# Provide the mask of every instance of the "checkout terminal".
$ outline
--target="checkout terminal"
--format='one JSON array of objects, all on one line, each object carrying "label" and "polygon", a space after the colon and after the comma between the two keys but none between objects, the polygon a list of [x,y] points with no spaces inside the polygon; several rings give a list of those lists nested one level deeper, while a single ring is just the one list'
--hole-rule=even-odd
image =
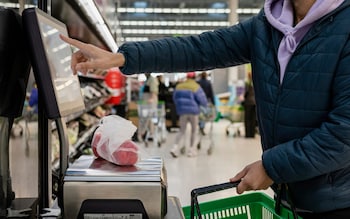
[{"label": "checkout terminal", "polygon": [[101,218],[120,219],[179,219],[184,218],[180,204],[177,197],[167,197],[167,179],[163,160],[159,157],[141,160],[136,165],[125,167],[119,166],[102,159],[97,159],[92,156],[82,156],[72,163],[68,165],[68,141],[65,122],[64,118],[72,114],[84,111],[85,107],[78,76],[73,74],[70,67],[70,61],[72,52],[71,47],[59,39],[59,34],[68,35],[67,30],[64,24],[36,8],[24,9],[23,16],[23,24],[29,41],[30,53],[34,74],[38,88],[41,92],[46,114],[49,119],[55,120],[60,140],[60,179],[58,203],[63,218],[70,219],[76,218],[97,219]]}]

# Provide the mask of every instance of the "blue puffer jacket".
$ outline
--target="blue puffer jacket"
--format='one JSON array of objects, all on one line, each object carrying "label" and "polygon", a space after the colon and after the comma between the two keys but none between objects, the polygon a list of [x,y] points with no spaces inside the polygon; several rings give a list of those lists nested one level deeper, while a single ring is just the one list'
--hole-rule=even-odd
[{"label": "blue puffer jacket", "polygon": [[274,29],[267,21],[263,11],[256,16],[232,27],[204,33],[198,36],[157,40],[149,42],[124,44],[119,50],[125,54],[126,64],[121,70],[127,74],[145,72],[172,72],[202,70],[227,67],[251,62],[260,132],[264,151],[262,156],[263,164],[269,176],[277,183],[288,183],[297,207],[318,212],[350,207],[350,22],[350,0],[346,0],[339,8],[317,21],[305,36],[298,46],[287,67],[282,84],[279,83],[279,68],[277,58],[278,45],[282,37],[281,33]]},{"label": "blue puffer jacket", "polygon": [[189,114],[199,115],[200,111],[200,106],[206,107],[207,105],[207,100],[204,91],[196,81],[192,79],[187,79],[187,80],[177,85],[175,90],[173,94],[173,99],[176,107],[176,111],[178,115]]}]

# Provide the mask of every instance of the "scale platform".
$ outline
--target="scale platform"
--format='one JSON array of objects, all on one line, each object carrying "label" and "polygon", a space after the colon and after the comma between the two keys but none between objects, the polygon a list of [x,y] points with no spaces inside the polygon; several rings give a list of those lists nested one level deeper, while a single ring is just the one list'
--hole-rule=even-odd
[{"label": "scale platform", "polygon": [[64,178],[63,191],[64,214],[66,218],[86,218],[95,216],[113,214],[117,216],[123,216],[123,218],[138,219],[163,219],[167,213],[167,180],[163,160],[159,157],[141,160],[134,166],[119,166],[102,159],[96,159],[92,156],[86,156],[84,155],[75,161],[67,170]]}]

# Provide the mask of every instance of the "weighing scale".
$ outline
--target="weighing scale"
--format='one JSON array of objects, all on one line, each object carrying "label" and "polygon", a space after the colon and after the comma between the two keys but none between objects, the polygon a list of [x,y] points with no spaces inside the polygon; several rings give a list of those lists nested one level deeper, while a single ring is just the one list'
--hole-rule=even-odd
[{"label": "weighing scale", "polygon": [[[167,214],[167,185],[166,174],[163,162],[160,157],[141,160],[134,166],[126,166],[122,167],[109,162],[103,159],[96,159],[91,156],[82,156],[72,164],[67,170],[64,179],[64,191],[63,195],[64,199],[65,218],[75,218],[78,216],[86,215],[97,216],[106,215],[122,216],[136,219],[141,218],[161,219]],[[98,209],[92,209],[93,203],[97,205],[104,203],[105,207],[104,212],[98,211]],[[123,209],[119,208],[118,205],[123,205]],[[91,207],[84,207],[84,204]],[[108,205],[109,200],[112,204]]]}]

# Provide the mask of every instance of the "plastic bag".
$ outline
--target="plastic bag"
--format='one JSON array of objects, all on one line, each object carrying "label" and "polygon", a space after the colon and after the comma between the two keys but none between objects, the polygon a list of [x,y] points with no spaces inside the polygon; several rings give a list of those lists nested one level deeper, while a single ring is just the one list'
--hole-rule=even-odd
[{"label": "plastic bag", "polygon": [[95,130],[91,145],[92,145],[92,149],[95,156],[102,158],[110,162],[123,166],[128,165],[132,165],[136,164],[139,159],[139,151],[138,146],[130,139],[133,135],[137,128],[132,123],[132,122],[116,115],[109,115],[111,116],[106,116],[101,119],[98,128]]}]

